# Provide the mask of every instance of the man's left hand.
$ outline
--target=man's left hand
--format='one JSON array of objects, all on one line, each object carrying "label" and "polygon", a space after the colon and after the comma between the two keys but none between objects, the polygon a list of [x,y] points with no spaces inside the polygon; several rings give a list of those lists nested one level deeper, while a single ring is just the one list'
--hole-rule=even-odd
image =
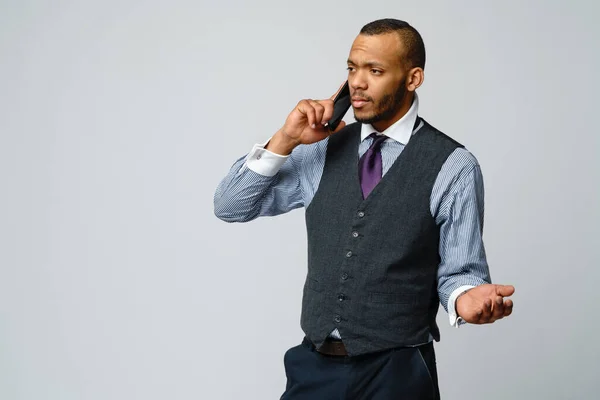
[{"label": "man's left hand", "polygon": [[456,310],[459,316],[467,322],[474,324],[481,324],[492,323],[511,314],[513,309],[513,304],[512,300],[503,298],[510,296],[515,292],[515,288],[510,285],[484,284],[469,290],[458,298],[456,304]]}]

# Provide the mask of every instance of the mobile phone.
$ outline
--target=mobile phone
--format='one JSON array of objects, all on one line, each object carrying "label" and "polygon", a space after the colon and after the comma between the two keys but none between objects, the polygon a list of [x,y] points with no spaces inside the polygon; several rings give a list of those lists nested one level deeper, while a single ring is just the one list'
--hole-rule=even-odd
[{"label": "mobile phone", "polygon": [[330,131],[334,131],[342,120],[351,105],[351,99],[348,82],[347,80],[337,95],[334,100],[334,109],[333,114],[330,120],[325,125]]}]

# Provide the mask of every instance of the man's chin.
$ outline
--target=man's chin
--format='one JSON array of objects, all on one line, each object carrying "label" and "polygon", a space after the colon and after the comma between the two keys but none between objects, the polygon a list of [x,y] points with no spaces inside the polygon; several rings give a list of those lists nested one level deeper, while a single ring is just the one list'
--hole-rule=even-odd
[{"label": "man's chin", "polygon": [[357,113],[355,110],[354,114],[354,118],[357,122],[365,124],[372,124],[378,121],[380,119],[375,115],[364,113]]}]

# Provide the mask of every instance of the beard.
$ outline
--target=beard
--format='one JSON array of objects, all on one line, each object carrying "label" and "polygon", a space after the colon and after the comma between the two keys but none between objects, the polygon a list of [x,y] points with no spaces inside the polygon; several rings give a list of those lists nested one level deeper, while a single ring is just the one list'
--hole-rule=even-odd
[{"label": "beard", "polygon": [[[386,94],[377,103],[373,102],[375,110],[370,115],[359,117],[356,115],[356,111],[354,111],[354,117],[357,122],[365,124],[372,124],[392,118],[396,113],[400,107],[408,91],[405,87],[406,77],[399,85],[394,92]],[[369,96],[369,100],[374,101]]]}]

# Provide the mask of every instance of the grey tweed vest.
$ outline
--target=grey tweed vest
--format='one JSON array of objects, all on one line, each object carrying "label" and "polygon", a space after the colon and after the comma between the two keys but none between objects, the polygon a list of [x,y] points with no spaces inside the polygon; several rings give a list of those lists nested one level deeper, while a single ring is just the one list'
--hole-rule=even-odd
[{"label": "grey tweed vest", "polygon": [[431,335],[439,342],[439,330],[435,320],[439,305],[437,290],[437,271],[439,263],[439,228],[430,212],[430,197],[436,177],[447,158],[460,144],[422,120],[424,125],[412,137],[398,158],[367,198],[363,199],[358,176],[358,147],[360,140],[360,123],[351,124],[329,138],[323,174],[317,191],[306,211],[306,220],[308,243],[308,271],[303,293],[301,326],[308,339],[319,347],[333,330],[338,328],[349,355],[357,355],[395,347],[415,345],[427,342]]}]

